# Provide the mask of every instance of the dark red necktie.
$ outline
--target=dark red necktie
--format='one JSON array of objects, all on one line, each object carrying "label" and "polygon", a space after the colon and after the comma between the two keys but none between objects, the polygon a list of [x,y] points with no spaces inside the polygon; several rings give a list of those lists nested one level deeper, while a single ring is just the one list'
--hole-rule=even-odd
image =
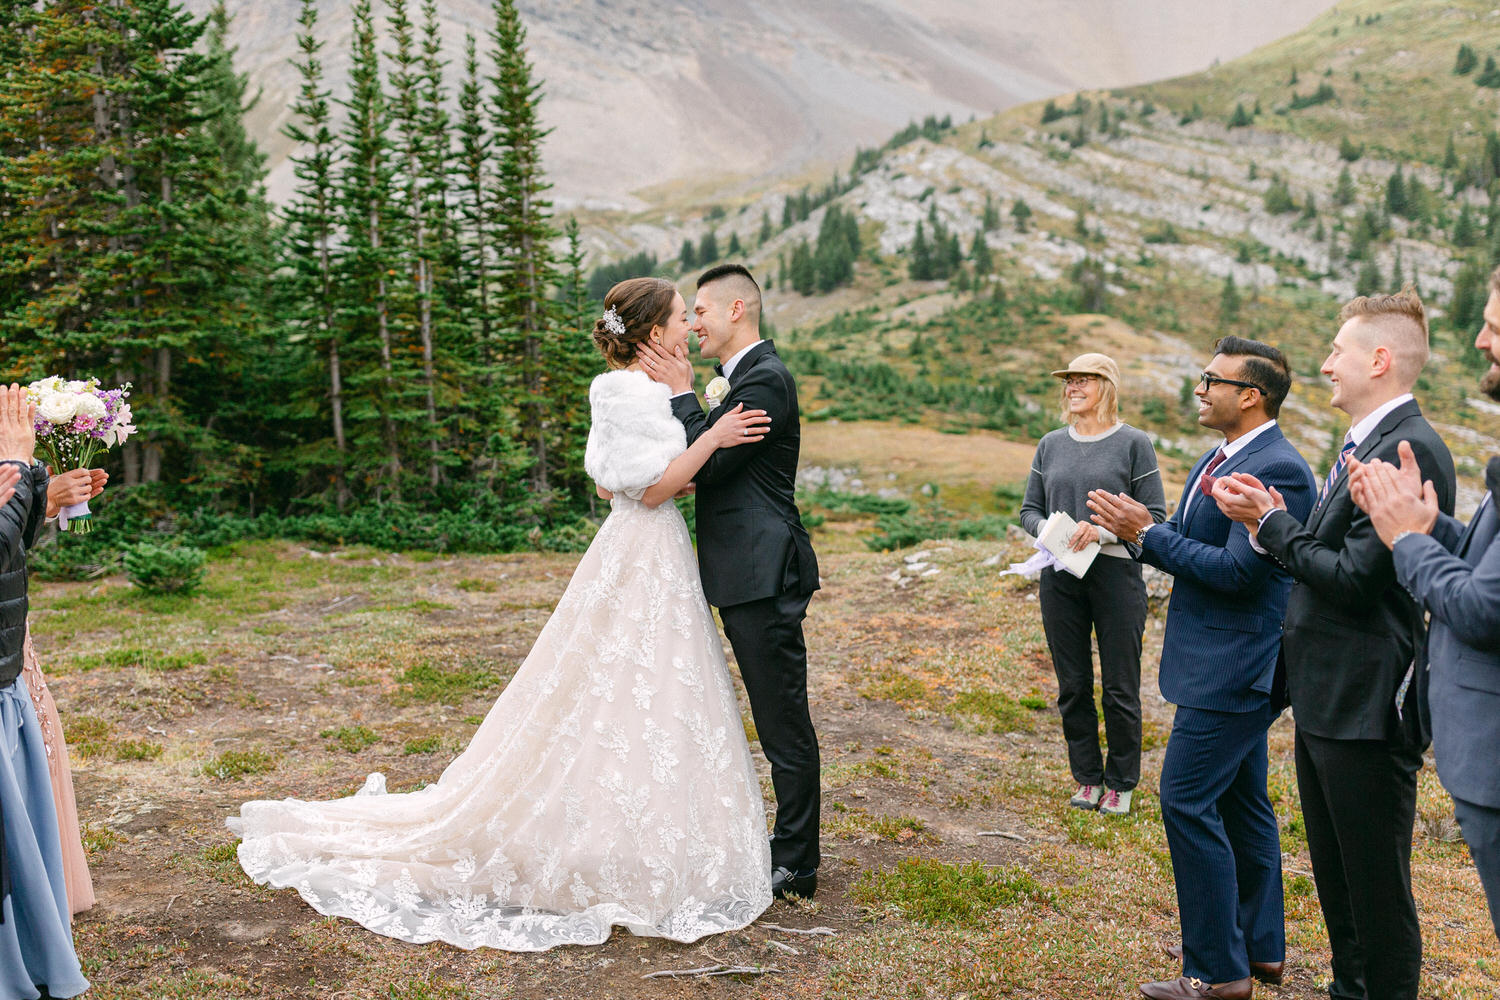
[{"label": "dark red necktie", "polygon": [[1226,456],[1221,447],[1216,452],[1206,468],[1199,481],[1199,489],[1206,496],[1210,496],[1215,479],[1214,472],[1225,460]]}]

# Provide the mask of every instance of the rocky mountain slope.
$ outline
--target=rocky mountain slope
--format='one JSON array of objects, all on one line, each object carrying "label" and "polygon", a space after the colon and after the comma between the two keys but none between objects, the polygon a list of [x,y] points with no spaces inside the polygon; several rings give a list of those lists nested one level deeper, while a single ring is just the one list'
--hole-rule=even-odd
[{"label": "rocky mountain slope", "polygon": [[[1332,412],[1318,371],[1340,302],[1367,288],[1387,291],[1414,280],[1432,309],[1434,358],[1423,381],[1424,400],[1458,456],[1467,505],[1478,500],[1481,459],[1497,450],[1499,408],[1474,390],[1472,331],[1445,318],[1462,268],[1487,274],[1500,243],[1483,180],[1500,172],[1500,136],[1493,136],[1500,72],[1491,86],[1479,81],[1487,58],[1500,53],[1500,19],[1480,0],[1352,0],[1321,16],[1302,32],[1207,73],[1127,90],[1094,91],[1018,108],[887,149],[830,204],[759,244],[764,216],[779,220],[788,187],[763,189],[700,218],[657,212],[600,221],[590,232],[602,257],[644,248],[670,259],[682,242],[713,228],[720,246],[737,236],[753,266],[779,281],[769,312],[777,327],[842,359],[863,359],[939,383],[979,370],[1010,371],[1019,379],[1096,344],[1118,351],[1132,379],[1132,392],[1157,397],[1159,445],[1197,455],[1196,427],[1177,408],[1213,340],[1229,330],[1282,343],[1300,370],[1288,430],[1311,459],[1321,456],[1341,415]],[[860,219],[864,249],[853,286],[807,297],[786,288],[786,263],[801,241],[815,242],[825,213],[836,206]],[[941,323],[996,282],[1030,297],[1029,314],[1006,342],[982,323],[949,323],[963,332],[946,371],[910,345],[942,333]],[[993,278],[966,264],[976,289],[949,281],[913,281],[907,269],[918,224],[956,234],[965,252],[981,237],[997,260]],[[1051,407],[1046,378],[1025,387],[1032,407]],[[1478,55],[1469,74],[1452,72],[1461,43]],[[1008,346],[974,370],[975,352],[1001,342]],[[1091,297],[1082,290],[1091,273],[1102,274],[1103,295]],[[1110,314],[1077,323],[1068,312]],[[1000,223],[983,228],[987,201]],[[1031,214],[1023,227],[1014,215],[1022,203]]]},{"label": "rocky mountain slope", "polygon": [[[661,198],[664,184],[714,189],[749,184],[844,158],[855,145],[875,143],[912,119],[931,113],[986,116],[1016,104],[1086,87],[1122,86],[1200,69],[1293,31],[1330,6],[1329,0],[1272,0],[1213,4],[1176,0],[825,0],[810,4],[796,0],[706,0],[689,6],[668,0],[522,0],[535,65],[545,84],[544,121],[554,129],[545,154],[561,205],[641,209]],[[228,0],[240,64],[264,93],[249,126],[271,155],[271,192],[279,199],[289,190],[288,142],[280,134],[297,82],[288,60],[295,50],[297,0]],[[319,36],[336,94],[347,70],[350,26],[347,3],[321,0]],[[440,0],[439,10],[455,61],[466,30],[484,37],[490,5],[479,0]],[[189,9],[204,13],[213,0],[187,0]]]}]

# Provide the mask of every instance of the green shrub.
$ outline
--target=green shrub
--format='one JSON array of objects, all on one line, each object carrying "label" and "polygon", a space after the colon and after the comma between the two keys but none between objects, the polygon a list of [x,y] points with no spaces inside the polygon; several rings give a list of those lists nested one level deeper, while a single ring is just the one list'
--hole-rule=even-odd
[{"label": "green shrub", "polygon": [[397,704],[430,703],[457,704],[469,696],[481,691],[486,691],[501,685],[502,680],[489,661],[481,660],[472,666],[462,666],[448,669],[429,662],[409,668],[398,676],[399,690],[392,698]]},{"label": "green shrub", "polygon": [[207,776],[220,780],[232,780],[243,776],[263,774],[275,769],[278,760],[272,755],[262,751],[252,750],[250,751],[225,751],[205,764],[201,771]]},{"label": "green shrub", "polygon": [[319,735],[349,753],[357,753],[370,746],[379,742],[380,738],[376,732],[364,726],[345,726],[321,731]]},{"label": "green shrub", "polygon": [[431,754],[440,750],[442,745],[441,737],[434,735],[417,738],[406,741],[403,747],[403,755]]},{"label": "green shrub", "polygon": [[184,593],[191,594],[201,586],[206,576],[206,556],[203,550],[188,546],[165,546],[144,542],[125,549],[124,566],[131,583],[144,592],[156,594]]},{"label": "green shrub", "polygon": [[1019,867],[999,868],[989,867],[977,861],[959,865],[931,859],[910,858],[900,862],[894,870],[866,872],[853,891],[855,898],[866,905],[891,909],[914,921],[925,924],[979,928],[987,925],[993,911],[1031,901],[1047,901],[1051,896],[1036,879]]}]

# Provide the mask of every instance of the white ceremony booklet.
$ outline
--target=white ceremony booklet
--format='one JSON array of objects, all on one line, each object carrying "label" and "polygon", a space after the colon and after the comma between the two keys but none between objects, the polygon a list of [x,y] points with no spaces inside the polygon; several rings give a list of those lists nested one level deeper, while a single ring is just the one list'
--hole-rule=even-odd
[{"label": "white ceremony booklet", "polygon": [[1061,568],[1080,578],[1084,576],[1100,550],[1100,543],[1093,542],[1076,552],[1067,545],[1078,526],[1077,522],[1065,512],[1055,511],[1044,523],[1037,537],[1037,545],[1051,554]]}]

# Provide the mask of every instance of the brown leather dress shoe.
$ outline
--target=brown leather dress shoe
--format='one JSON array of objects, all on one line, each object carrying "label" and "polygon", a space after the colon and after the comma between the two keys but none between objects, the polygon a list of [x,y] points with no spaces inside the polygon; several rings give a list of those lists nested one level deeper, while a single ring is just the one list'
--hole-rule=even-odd
[{"label": "brown leather dress shoe", "polygon": [[[1284,962],[1266,963],[1255,962],[1251,961],[1249,965],[1251,976],[1257,980],[1270,985],[1282,985],[1284,972]],[[1182,949],[1180,945],[1161,944],[1162,950],[1169,957],[1179,962],[1182,962]]]},{"label": "brown leather dress shoe", "polygon": [[1217,1000],[1250,1000],[1253,990],[1253,980],[1249,977],[1231,982],[1211,984],[1197,978],[1184,976],[1174,980],[1143,984],[1139,987],[1142,995],[1153,1000],[1200,1000],[1205,997]]}]

